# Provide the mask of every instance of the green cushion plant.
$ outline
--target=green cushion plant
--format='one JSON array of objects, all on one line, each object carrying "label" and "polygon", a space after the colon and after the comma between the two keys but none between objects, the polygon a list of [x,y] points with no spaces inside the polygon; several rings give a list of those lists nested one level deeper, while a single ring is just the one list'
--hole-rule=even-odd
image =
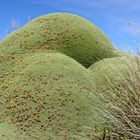
[{"label": "green cushion plant", "polygon": [[44,16],[42,16],[30,22],[26,25],[20,29],[14,32],[9,35],[3,40],[1,44],[10,48],[10,52],[23,53],[35,52],[41,50],[46,51],[51,50],[55,50],[59,52],[63,53],[73,58],[84,66],[88,67],[97,61],[104,58],[113,57],[118,56],[119,54],[116,49],[113,48],[111,43],[102,31],[86,20],[78,16],[72,14],[62,13],[54,13],[56,14],[51,14]]},{"label": "green cushion plant", "polygon": [[[0,105],[0,129],[2,133],[0,133],[0,138],[4,136],[4,140],[8,140],[12,132],[16,134],[10,137],[14,140],[22,140],[26,139],[33,140],[66,140],[89,140],[94,139],[95,134],[98,126],[99,130],[99,135],[103,135],[100,130],[107,126],[104,119],[100,114],[104,108],[103,104],[99,101],[97,92],[98,86],[96,85],[102,84],[102,78],[103,80],[102,71],[105,75],[110,64],[118,64],[120,69],[124,63],[120,58],[109,58],[112,57],[116,57],[121,55],[112,45],[105,35],[91,23],[80,17],[75,15],[63,13],[57,13],[40,17],[28,23],[28,24],[7,36],[7,37],[0,41]],[[3,134],[6,129],[8,131],[7,135]],[[106,63],[105,66],[102,66],[102,61]],[[107,72],[107,76],[111,73]],[[101,60],[105,58],[109,59]]]}]

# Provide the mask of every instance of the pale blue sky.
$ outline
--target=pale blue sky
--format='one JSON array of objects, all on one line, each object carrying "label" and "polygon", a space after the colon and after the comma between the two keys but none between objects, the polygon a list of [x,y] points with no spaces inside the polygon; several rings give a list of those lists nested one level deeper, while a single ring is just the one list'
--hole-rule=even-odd
[{"label": "pale blue sky", "polygon": [[[2,0],[0,6],[0,39],[1,39],[6,35],[6,31],[11,28],[10,22],[11,23],[12,18],[18,21],[20,27],[27,23],[28,19],[28,15],[29,16],[33,19],[38,16],[50,13],[59,12],[64,12],[73,13],[81,16],[87,19],[97,26],[107,35],[114,45],[115,47],[120,49],[121,50],[125,50],[129,49],[136,50],[136,48],[140,48],[140,0],[25,0]],[[132,23],[129,26],[128,23]]]}]

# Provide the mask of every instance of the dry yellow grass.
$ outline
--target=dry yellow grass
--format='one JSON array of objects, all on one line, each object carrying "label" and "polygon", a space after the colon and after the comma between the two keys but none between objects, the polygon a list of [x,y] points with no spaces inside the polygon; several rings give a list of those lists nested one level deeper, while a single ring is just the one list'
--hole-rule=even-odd
[{"label": "dry yellow grass", "polygon": [[[111,101],[108,101],[108,102],[105,109],[105,116],[111,124],[113,127],[112,134],[112,139],[132,140],[140,140],[140,53],[138,56],[133,59],[130,59],[127,63],[128,68],[127,71],[128,76],[127,79],[122,77],[120,82],[116,76],[116,81],[118,82],[120,86],[117,88],[115,86],[115,89],[111,83],[110,84],[110,92],[108,93],[111,97]],[[119,102],[118,100],[119,98]]]}]

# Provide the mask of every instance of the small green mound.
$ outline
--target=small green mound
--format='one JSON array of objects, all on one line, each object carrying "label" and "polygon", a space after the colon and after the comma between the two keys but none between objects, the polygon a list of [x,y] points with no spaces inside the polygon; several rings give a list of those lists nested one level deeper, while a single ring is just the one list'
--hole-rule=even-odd
[{"label": "small green mound", "polygon": [[91,133],[95,132],[94,130],[96,125],[101,127],[102,123],[97,108],[101,108],[96,96],[94,93],[95,89],[94,85],[91,80],[86,68],[71,58],[67,56],[57,53],[51,53],[39,52],[25,57],[21,60],[16,61],[15,65],[12,70],[12,71],[8,73],[8,78],[4,80],[0,86],[1,93],[0,96],[0,100],[1,106],[0,108],[2,116],[1,119],[2,121],[6,115],[14,125],[20,130],[24,132],[28,136],[32,138],[34,136],[34,140],[43,140],[44,136],[47,135],[53,140],[57,137],[68,140],[71,137],[77,136],[80,140],[81,136],[82,135],[87,138],[92,136],[90,134],[87,136],[86,133]]},{"label": "small green mound", "polygon": [[90,71],[91,75],[92,78],[95,84],[98,91],[98,92],[102,93],[109,92],[111,87],[112,86],[117,87],[119,84],[119,80],[121,80],[121,78],[125,78],[126,76],[127,71],[128,73],[127,68],[128,70],[127,61],[128,58],[126,57],[117,57],[115,58],[108,58],[101,60],[97,62],[88,69]]},{"label": "small green mound", "polygon": [[37,52],[40,50],[46,51],[55,50],[59,52],[63,53],[71,57],[83,65],[83,66],[88,67],[90,66],[97,61],[101,59],[106,58],[118,56],[117,52],[116,51],[112,46],[112,45],[105,35],[97,28],[92,24],[84,19],[78,16],[70,14],[62,13],[54,13],[56,14],[51,14],[44,16],[42,16],[32,21],[20,29],[15,32],[14,32],[9,35],[3,40],[1,44],[6,47],[7,54],[8,53],[20,53],[20,54],[33,52]]}]

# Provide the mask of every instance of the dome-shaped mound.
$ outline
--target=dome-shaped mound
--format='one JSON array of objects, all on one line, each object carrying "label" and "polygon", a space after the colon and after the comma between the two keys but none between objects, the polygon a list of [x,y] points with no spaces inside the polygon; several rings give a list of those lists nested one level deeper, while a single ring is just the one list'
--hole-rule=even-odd
[{"label": "dome-shaped mound", "polygon": [[3,46],[7,46],[6,47],[11,50],[9,51],[14,53],[15,51],[19,53],[31,52],[35,52],[42,49],[47,51],[50,50],[55,50],[70,56],[86,67],[88,67],[98,60],[105,58],[117,56],[116,51],[112,46],[112,45],[105,35],[97,28],[92,24],[86,20],[78,16],[72,14],[60,13],[54,13],[56,14],[51,14],[44,16],[42,16],[32,21],[20,29],[15,32],[12,33],[2,41]]},{"label": "dome-shaped mound", "polygon": [[[0,86],[1,93],[0,98],[2,110],[1,113],[3,116],[7,116],[14,125],[19,129],[24,131],[29,137],[35,136],[37,140],[44,140],[43,136],[48,134],[52,140],[54,136],[58,136],[62,139],[69,139],[72,135],[76,135],[82,132],[87,126],[87,130],[81,134],[86,136],[87,131],[95,128],[95,125],[98,125],[100,119],[98,115],[97,106],[99,106],[98,101],[94,92],[95,88],[86,69],[80,64],[71,58],[67,56],[57,53],[46,53],[38,52],[40,53],[33,54],[23,59],[16,62],[14,67],[11,73],[5,81]],[[42,137],[39,136],[42,134]]]},{"label": "dome-shaped mound", "polygon": [[123,79],[128,75],[126,74],[128,71],[128,64],[127,66],[128,58],[126,57],[117,57],[115,58],[107,58],[99,61],[94,64],[90,67],[88,68],[91,74],[92,79],[94,82],[98,91],[98,92],[102,93],[107,92],[110,90],[111,86],[112,85],[117,87],[119,83],[119,79],[120,81],[122,77]]}]

